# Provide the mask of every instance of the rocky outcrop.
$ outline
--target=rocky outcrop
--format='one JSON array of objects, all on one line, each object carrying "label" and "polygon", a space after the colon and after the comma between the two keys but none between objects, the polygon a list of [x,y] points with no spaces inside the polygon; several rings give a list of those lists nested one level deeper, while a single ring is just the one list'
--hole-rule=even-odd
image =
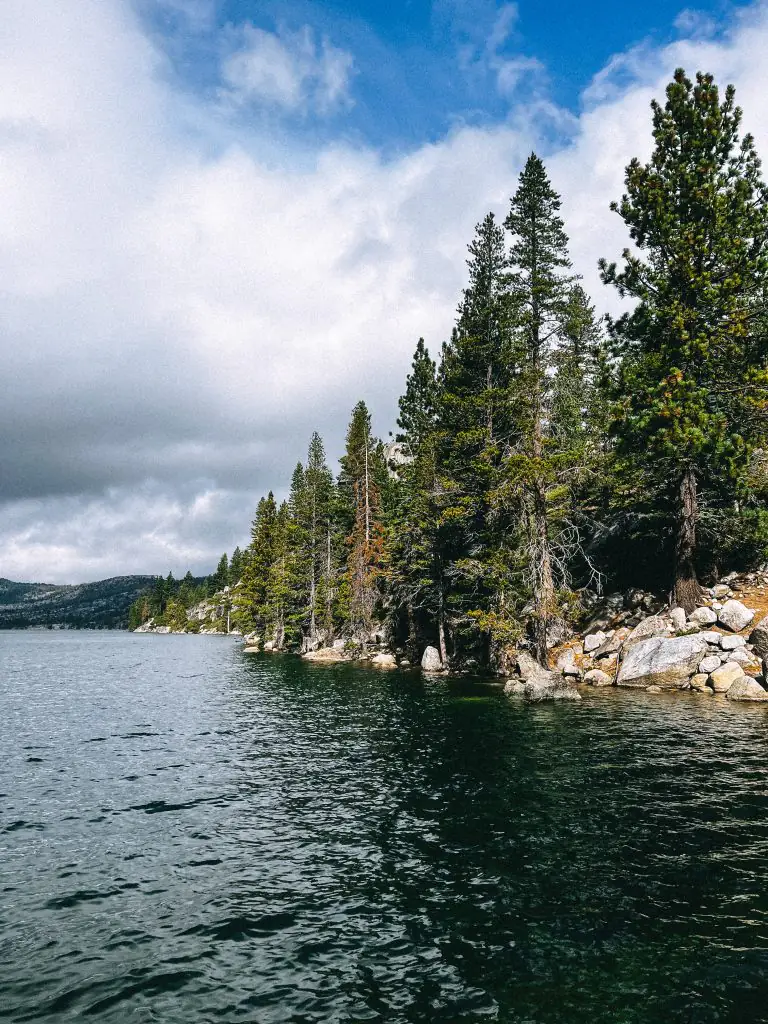
[{"label": "rocky outcrop", "polygon": [[707,651],[707,644],[697,634],[680,637],[652,637],[638,642],[627,651],[617,677],[617,686],[643,688],[653,685],[665,688],[674,688],[686,681],[695,673],[703,654]]}]

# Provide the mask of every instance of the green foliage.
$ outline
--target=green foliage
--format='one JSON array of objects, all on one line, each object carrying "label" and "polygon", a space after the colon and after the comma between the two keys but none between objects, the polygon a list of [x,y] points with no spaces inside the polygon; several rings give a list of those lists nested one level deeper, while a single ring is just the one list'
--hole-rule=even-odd
[{"label": "green foliage", "polygon": [[617,446],[617,472],[623,487],[651,494],[655,512],[653,532],[672,532],[676,546],[676,580],[694,579],[699,552],[695,531],[701,503],[726,515],[744,490],[752,451],[764,432],[767,377],[763,300],[768,262],[768,198],[751,136],[739,137],[742,116],[729,86],[722,101],[711,75],[697,74],[695,84],[679,69],[667,89],[666,104],[652,103],[654,150],[648,165],[633,159],[626,171],[626,192],[620,203],[611,204],[628,226],[635,250],[624,250],[622,269],[602,261],[603,280],[636,301],[635,308],[610,325],[618,368],[614,394],[613,431]]}]

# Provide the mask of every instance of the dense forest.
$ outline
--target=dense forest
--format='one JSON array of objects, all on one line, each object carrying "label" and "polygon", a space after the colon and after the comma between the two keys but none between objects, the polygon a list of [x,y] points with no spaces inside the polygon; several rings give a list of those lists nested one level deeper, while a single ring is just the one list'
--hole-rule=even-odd
[{"label": "dense forest", "polygon": [[[331,473],[321,437],[311,436],[306,461],[294,467],[288,499],[278,503],[271,492],[259,502],[247,548],[220,562],[216,583],[230,585],[232,626],[258,635],[278,649],[310,649],[340,638],[364,644],[377,632],[417,655],[427,644],[437,646],[444,664],[500,665],[509,646],[525,640],[540,660],[596,590],[647,586],[690,611],[700,596],[700,581],[765,558],[768,551],[768,456],[765,450],[768,402],[768,197],[751,135],[741,133],[741,114],[730,86],[722,97],[710,74],[692,81],[679,69],[666,90],[666,102],[652,104],[653,153],[647,164],[634,159],[626,169],[624,195],[610,206],[626,225],[629,244],[618,264],[600,261],[602,281],[626,299],[626,312],[617,318],[599,317],[571,265],[560,201],[537,154],[528,158],[502,224],[491,212],[478,225],[468,250],[468,283],[459,301],[455,328],[434,359],[419,339],[401,399],[395,439],[387,445],[375,436],[365,402],[354,405],[337,478]],[[195,589],[189,581],[185,595],[159,594],[162,614],[181,622]],[[158,595],[133,612],[134,623],[158,611]]]}]

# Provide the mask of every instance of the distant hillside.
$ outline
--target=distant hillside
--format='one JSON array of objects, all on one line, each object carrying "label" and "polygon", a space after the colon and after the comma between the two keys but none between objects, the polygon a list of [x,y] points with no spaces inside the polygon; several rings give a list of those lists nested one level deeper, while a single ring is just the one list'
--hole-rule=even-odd
[{"label": "distant hillside", "polygon": [[153,586],[157,578],[150,576],[123,576],[96,582],[77,585],[60,585],[33,583],[19,583],[0,578],[0,629],[39,627],[99,628],[127,628],[129,607],[138,596]]}]

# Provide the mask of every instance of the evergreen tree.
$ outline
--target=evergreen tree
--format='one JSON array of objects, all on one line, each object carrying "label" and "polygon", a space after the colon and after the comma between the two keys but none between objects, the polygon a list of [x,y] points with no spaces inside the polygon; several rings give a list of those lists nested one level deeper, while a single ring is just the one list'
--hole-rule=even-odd
[{"label": "evergreen tree", "polygon": [[242,576],[244,567],[243,560],[243,553],[238,545],[231,556],[229,567],[229,579],[232,584],[239,582]]},{"label": "evergreen tree", "polygon": [[[268,618],[275,647],[280,650],[285,646],[291,614],[294,591],[293,559],[291,546],[293,527],[290,505],[284,501],[279,505],[275,519],[273,555],[266,588],[268,596]],[[297,637],[292,633],[289,637],[293,641]]]},{"label": "evergreen tree", "polygon": [[[676,602],[690,611],[698,601],[697,563],[701,492],[708,491],[722,507],[733,503],[744,483],[754,442],[755,416],[766,389],[765,337],[758,325],[768,261],[768,199],[751,135],[739,136],[742,115],[729,85],[722,101],[711,75],[698,73],[694,85],[679,68],[666,91],[666,105],[652,102],[654,151],[647,165],[634,158],[625,171],[626,192],[620,203],[611,204],[627,225],[636,250],[623,252],[623,268],[601,261],[603,280],[637,301],[634,309],[611,325],[620,366],[615,424],[621,471],[635,495],[651,492],[662,523],[673,534],[673,591]],[[671,520],[662,511],[670,507],[675,511]]]},{"label": "evergreen tree", "polygon": [[243,563],[242,586],[242,599],[249,609],[251,621],[256,628],[264,632],[265,640],[271,625],[270,604],[270,575],[275,557],[276,541],[275,537],[277,509],[273,494],[270,490],[268,497],[260,499],[251,528],[251,540],[245,559],[240,559]]},{"label": "evergreen tree", "polygon": [[[450,588],[450,607],[454,628],[474,635],[479,625],[493,642],[506,639],[509,572],[506,513],[490,498],[499,485],[503,453],[510,443],[514,427],[509,400],[518,369],[512,343],[512,308],[508,297],[509,271],[503,231],[491,213],[478,225],[468,253],[469,282],[458,311],[458,321],[450,342],[444,347],[438,396],[438,442],[437,463],[440,480],[439,518],[445,575]],[[445,647],[441,621],[441,654]]]},{"label": "evergreen tree", "polygon": [[381,442],[372,435],[370,413],[362,400],[355,406],[347,432],[345,453],[341,460],[340,488],[347,501],[347,506],[352,519],[351,531],[347,539],[348,551],[346,576],[349,589],[349,623],[354,635],[366,637],[371,631],[374,609],[378,595],[378,584],[383,574],[384,546],[381,513],[381,492],[388,476]]},{"label": "evergreen tree", "polygon": [[306,560],[309,578],[308,608],[309,616],[309,635],[312,640],[316,639],[319,617],[323,620],[327,630],[332,631],[332,608],[334,585],[333,545],[332,540],[334,509],[334,488],[332,476],[326,464],[324,445],[319,435],[315,431],[310,441],[304,480],[305,499],[304,506],[305,521],[303,530],[307,545]]},{"label": "evergreen tree", "polygon": [[423,339],[419,339],[404,395],[399,399],[398,440],[403,444],[409,460],[398,469],[399,486],[397,494],[398,499],[388,532],[390,556],[389,592],[393,601],[393,619],[404,613],[409,641],[417,651],[423,634],[429,644],[437,641],[443,663],[447,662],[444,621],[446,582],[444,570],[444,540],[440,523],[441,486],[437,469],[437,424],[438,386],[435,363],[430,357]]},{"label": "evergreen tree", "polygon": [[407,377],[405,394],[398,399],[399,415],[397,421],[399,432],[396,436],[397,441],[405,444],[408,456],[412,458],[416,456],[422,444],[434,436],[436,421],[437,389],[436,364],[430,357],[423,338],[419,338],[413,358],[411,370]]},{"label": "evergreen tree", "polygon": [[214,592],[218,592],[224,589],[229,584],[229,575],[228,558],[225,552],[220,559],[215,572],[212,577],[212,581]]},{"label": "evergreen tree", "polygon": [[[501,492],[507,500],[511,497],[519,509],[525,529],[527,548],[522,555],[533,602],[533,621],[537,658],[546,665],[549,625],[559,612],[559,591],[568,581],[568,554],[563,548],[564,525],[569,505],[569,481],[575,464],[571,437],[555,432],[552,421],[553,369],[574,298],[565,230],[559,214],[561,200],[549,182],[542,160],[532,153],[523,170],[505,223],[512,236],[510,252],[510,296],[515,308],[519,372],[514,403],[517,431],[506,457],[506,479]],[[577,378],[582,372],[576,364],[576,349],[570,344],[569,375]],[[571,435],[575,426],[573,413],[561,421]]]}]

